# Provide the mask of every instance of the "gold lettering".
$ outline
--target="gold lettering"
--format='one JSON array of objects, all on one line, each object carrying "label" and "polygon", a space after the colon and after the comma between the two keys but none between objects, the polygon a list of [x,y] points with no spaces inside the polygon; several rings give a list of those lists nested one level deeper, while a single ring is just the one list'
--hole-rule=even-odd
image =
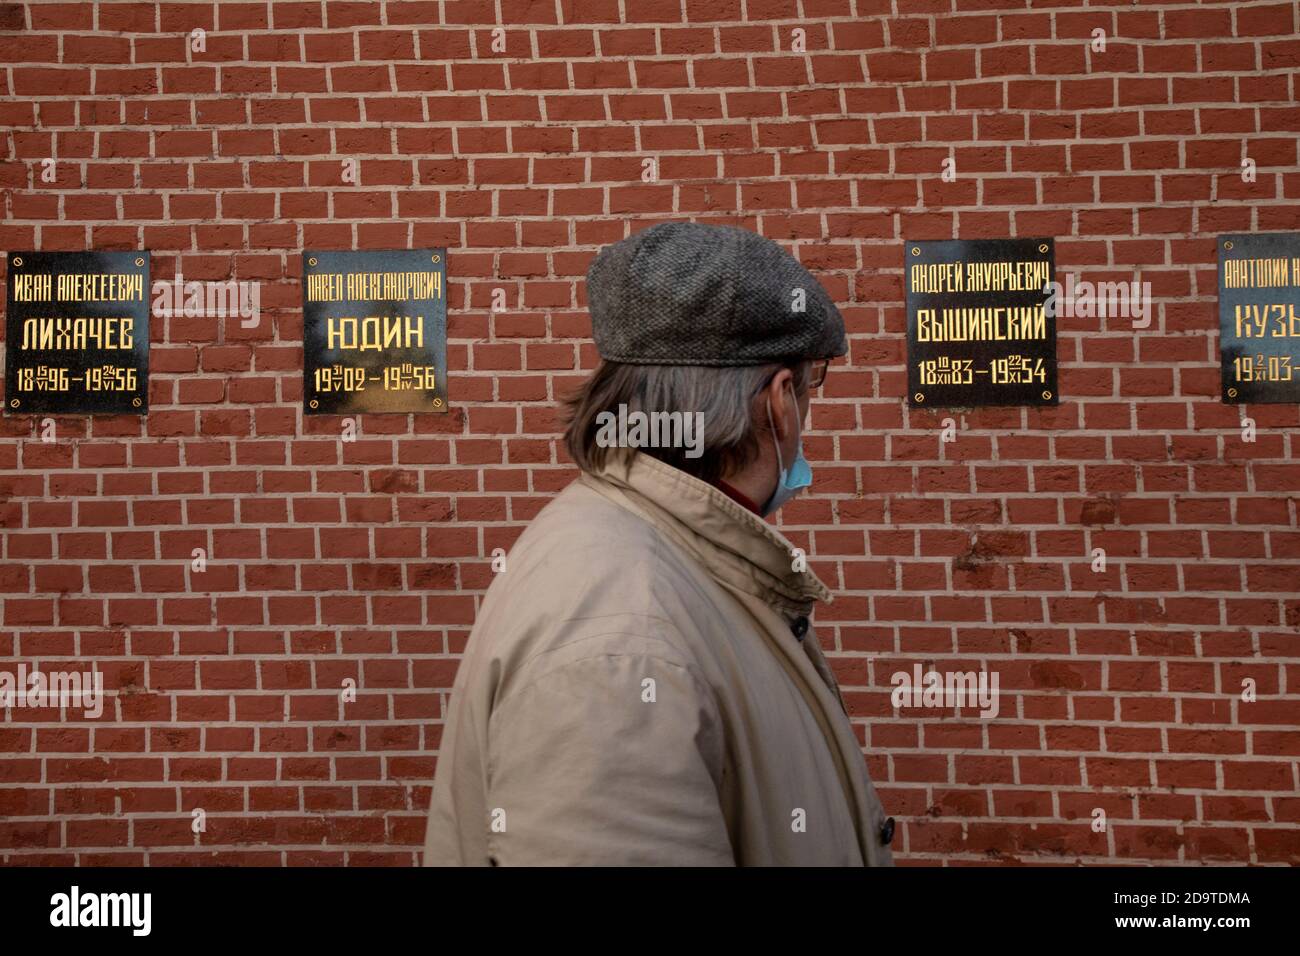
[{"label": "gold lettering", "polygon": [[19,274],[11,278],[14,300],[19,302],[46,301],[50,300],[52,288],[52,278],[50,274]]},{"label": "gold lettering", "polygon": [[348,349],[356,347],[357,329],[357,319],[353,317],[332,317],[327,320],[327,348],[332,350],[337,349]]},{"label": "gold lettering", "polygon": [[341,274],[333,273],[321,273],[308,275],[308,301],[340,301],[343,297],[342,290],[343,286]]},{"label": "gold lettering", "polygon": [[1291,284],[1290,273],[1290,260],[1284,257],[1277,258],[1246,258],[1225,260],[1223,266],[1224,288],[1267,288],[1285,286]]},{"label": "gold lettering", "polygon": [[950,342],[1003,341],[1046,338],[1046,316],[1042,305],[1023,307],[946,308],[937,314],[935,310],[923,309],[917,311],[917,341]]}]

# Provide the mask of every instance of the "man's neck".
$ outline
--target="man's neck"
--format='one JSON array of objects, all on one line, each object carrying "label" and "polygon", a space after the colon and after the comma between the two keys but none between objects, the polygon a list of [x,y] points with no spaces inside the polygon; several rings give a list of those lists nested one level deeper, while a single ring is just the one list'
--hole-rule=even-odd
[{"label": "man's neck", "polygon": [[756,515],[762,517],[761,507],[755,503],[752,496],[734,484],[724,479],[718,479],[716,485],[723,493]]}]

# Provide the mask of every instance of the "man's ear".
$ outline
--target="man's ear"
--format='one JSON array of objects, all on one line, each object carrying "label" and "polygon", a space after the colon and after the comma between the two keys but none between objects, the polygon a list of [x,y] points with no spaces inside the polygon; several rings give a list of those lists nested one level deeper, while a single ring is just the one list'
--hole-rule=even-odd
[{"label": "man's ear", "polygon": [[792,402],[796,402],[795,417],[798,416],[797,400],[794,393],[794,377],[790,368],[784,366],[771,380],[764,391],[766,398],[764,405],[765,413],[770,407],[771,421],[779,438],[784,441],[791,430],[791,413],[788,406]]}]

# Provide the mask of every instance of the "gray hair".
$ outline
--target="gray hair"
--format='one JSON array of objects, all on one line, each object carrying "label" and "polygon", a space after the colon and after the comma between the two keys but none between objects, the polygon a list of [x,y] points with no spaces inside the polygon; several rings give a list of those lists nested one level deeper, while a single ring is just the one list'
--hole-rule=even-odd
[{"label": "gray hair", "polygon": [[[596,442],[598,415],[617,412],[621,404],[628,412],[701,414],[704,428],[703,454],[690,458],[683,447],[643,447],[638,450],[709,483],[744,469],[757,458],[761,449],[759,427],[767,427],[766,413],[756,420],[754,399],[770,377],[786,366],[780,363],[734,367],[629,364],[604,361],[575,393],[564,399],[566,418],[565,445],[574,462],[585,472],[598,472],[603,468],[610,449]],[[795,360],[790,363],[797,397],[804,395],[810,380],[809,362]]]}]

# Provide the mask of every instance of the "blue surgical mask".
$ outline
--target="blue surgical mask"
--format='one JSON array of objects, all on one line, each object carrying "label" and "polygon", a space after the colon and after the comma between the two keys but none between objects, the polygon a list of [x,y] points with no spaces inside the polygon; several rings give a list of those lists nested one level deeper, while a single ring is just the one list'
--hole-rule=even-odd
[{"label": "blue surgical mask", "polygon": [[[763,516],[768,516],[780,508],[802,489],[808,487],[812,481],[812,470],[803,453],[801,434],[801,422],[797,421],[796,429],[799,435],[796,455],[787,471],[782,459],[780,442],[775,430],[769,398],[768,405],[768,413],[778,459],[779,477],[775,490],[762,509]],[[796,398],[795,403],[796,417],[800,416]]]}]

